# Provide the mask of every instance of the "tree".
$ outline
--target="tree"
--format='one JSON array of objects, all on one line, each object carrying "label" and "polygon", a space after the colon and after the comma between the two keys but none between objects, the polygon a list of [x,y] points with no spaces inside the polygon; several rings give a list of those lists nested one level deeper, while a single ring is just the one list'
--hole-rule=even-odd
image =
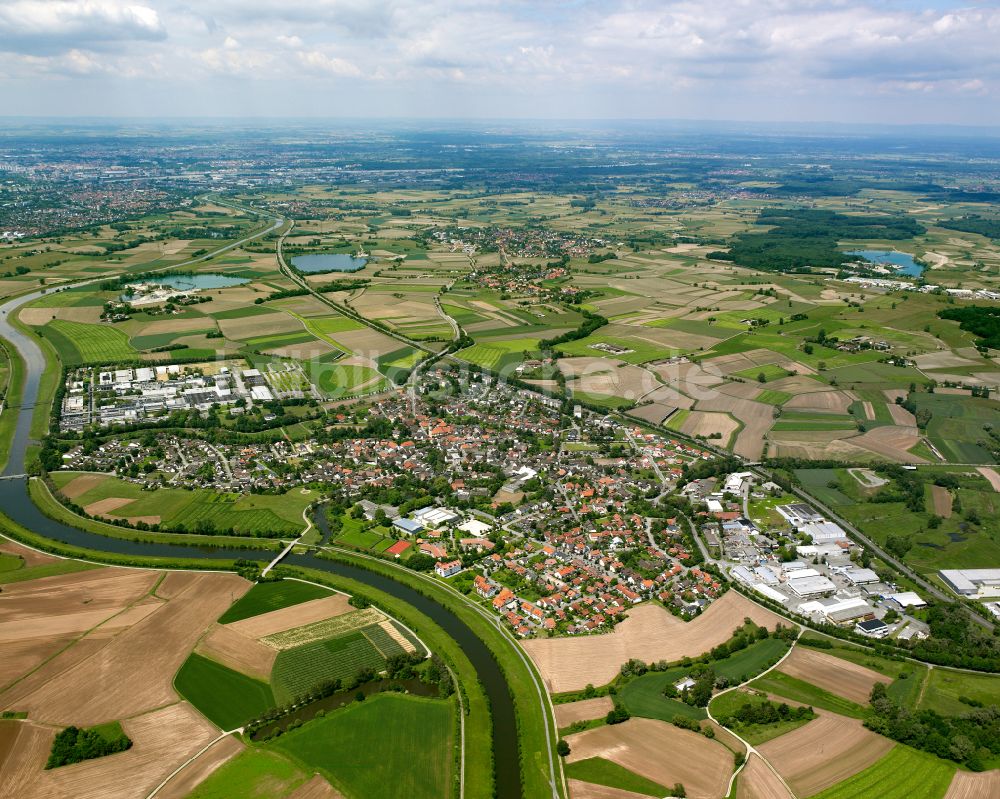
[{"label": "tree", "polygon": [[757,376],[757,381],[760,383],[765,383],[768,381],[764,372],[760,372]]},{"label": "tree", "polygon": [[565,739],[560,739],[557,744],[557,754],[562,757],[565,757],[569,755],[571,751],[570,745],[568,743]]}]

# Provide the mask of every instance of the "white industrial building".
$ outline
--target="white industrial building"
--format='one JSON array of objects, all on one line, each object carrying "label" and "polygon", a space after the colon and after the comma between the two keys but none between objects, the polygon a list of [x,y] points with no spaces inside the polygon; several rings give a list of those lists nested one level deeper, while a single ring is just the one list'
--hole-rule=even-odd
[{"label": "white industrial building", "polygon": [[978,569],[940,570],[939,574],[943,581],[957,593],[964,596],[984,598],[989,597],[1000,597],[1000,569],[994,568],[992,569]]}]

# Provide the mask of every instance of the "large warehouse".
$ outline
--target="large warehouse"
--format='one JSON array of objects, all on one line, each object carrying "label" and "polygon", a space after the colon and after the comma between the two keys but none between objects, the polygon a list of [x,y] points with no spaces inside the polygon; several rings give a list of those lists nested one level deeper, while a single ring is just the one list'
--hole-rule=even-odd
[{"label": "large warehouse", "polygon": [[979,597],[1000,597],[1000,569],[993,569],[976,569],[944,570],[938,571],[943,581],[957,593],[964,596]]}]

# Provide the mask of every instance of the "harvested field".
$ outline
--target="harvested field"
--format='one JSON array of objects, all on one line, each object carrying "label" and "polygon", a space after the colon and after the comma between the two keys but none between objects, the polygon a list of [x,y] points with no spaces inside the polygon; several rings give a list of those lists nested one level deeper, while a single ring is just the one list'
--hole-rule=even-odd
[{"label": "harvested field", "polygon": [[186,319],[167,319],[151,322],[142,326],[140,335],[155,335],[163,333],[179,333],[202,330],[214,329],[215,325],[212,319],[205,317],[194,317]]},{"label": "harvested field", "polygon": [[186,703],[178,703],[123,722],[125,732],[133,741],[133,747],[125,752],[52,770],[36,773],[29,789],[20,795],[26,799],[105,799],[110,796],[119,799],[142,799],[171,773],[215,737],[214,728]]},{"label": "harvested field", "polygon": [[737,437],[733,450],[737,454],[753,460],[758,460],[764,449],[764,437],[774,423],[772,406],[766,404],[750,400],[724,396],[720,394],[713,398],[699,401],[696,406],[698,410],[729,413],[745,425]]},{"label": "harvested field", "polygon": [[339,792],[324,778],[317,774],[310,780],[298,788],[289,795],[286,799],[343,799],[343,795]]},{"label": "harvested field", "polygon": [[557,692],[582,689],[589,683],[596,685],[606,684],[617,674],[621,664],[633,657],[649,662],[662,659],[672,661],[688,656],[697,656],[728,639],[732,631],[748,617],[757,623],[772,628],[782,618],[749,601],[734,590],[712,603],[702,615],[689,622],[684,622],[657,605],[646,603],[630,610],[627,617],[612,633],[572,638],[535,639],[524,641],[523,646],[535,663],[550,691]]},{"label": "harvested field", "polygon": [[637,366],[621,365],[619,361],[612,359],[582,357],[559,360],[559,367],[569,380],[574,380],[572,386],[574,390],[592,394],[613,395],[636,401],[661,385],[651,373]]},{"label": "harvested field", "polygon": [[[671,786],[678,782],[685,784],[688,797],[695,799],[717,799],[725,794],[733,763],[732,754],[722,744],[712,741],[697,733],[679,728],[664,722],[642,718],[633,718],[623,723],[596,728],[566,737],[572,748],[566,762],[574,762],[594,757],[603,757],[662,785]],[[670,757],[663,757],[669,751]]]},{"label": "harvested field", "polygon": [[779,778],[764,762],[758,754],[752,754],[749,758],[739,777],[736,799],[795,799]]},{"label": "harvested field", "polygon": [[914,415],[903,407],[892,402],[887,404],[888,409],[893,421],[897,425],[907,427],[916,427],[916,421]]},{"label": "harvested field", "polygon": [[977,467],[977,471],[985,478],[988,480],[995,492],[1000,492],[1000,474],[993,467]]},{"label": "harvested field", "polygon": [[1000,769],[977,773],[957,770],[948,791],[943,799],[994,799],[1000,795]]},{"label": "harvested field", "polygon": [[117,497],[109,497],[104,499],[91,503],[84,507],[84,511],[88,514],[94,516],[108,515],[113,511],[134,501],[134,499]]},{"label": "harvested field", "polygon": [[251,316],[217,320],[220,329],[226,338],[235,340],[246,339],[292,332],[305,332],[303,322],[285,313],[277,312],[270,314],[259,314]]},{"label": "harvested field", "polygon": [[695,400],[681,393],[671,386],[660,386],[644,396],[642,400],[651,400],[655,403],[665,405],[686,409],[690,409],[694,404]]},{"label": "harvested field", "polygon": [[[0,797],[29,797],[37,788],[37,782],[49,754],[55,730],[24,722],[0,722]],[[39,795],[45,797],[44,793]]]},{"label": "harvested field", "polygon": [[666,405],[658,403],[654,403],[649,405],[644,405],[638,408],[627,411],[627,415],[655,424],[659,424],[669,415],[677,409],[675,406]]},{"label": "harvested field", "polygon": [[681,432],[693,436],[702,436],[709,437],[715,434],[719,434],[722,446],[726,444],[739,425],[733,418],[724,413],[696,411],[691,411],[681,428]]},{"label": "harvested field", "polygon": [[198,576],[198,572],[188,571],[174,571],[168,573],[157,587],[156,592],[156,596],[166,599],[172,599],[184,591],[194,583]]},{"label": "harvested field", "polygon": [[0,553],[8,554],[18,556],[24,561],[25,567],[32,567],[57,562],[62,559],[51,555],[32,549],[17,542],[0,538]]},{"label": "harvested field", "polygon": [[573,779],[567,781],[570,799],[649,799],[645,795],[610,787],[585,782]]},{"label": "harvested field", "polygon": [[[235,575],[204,573],[194,575],[187,587],[138,624],[119,634],[89,658],[63,671],[20,701],[20,705],[31,713],[31,718],[53,723],[73,723],[86,726],[128,717],[177,701],[172,685],[173,676],[202,633],[235,599],[249,588],[249,583]],[[82,694],[78,690],[81,685],[107,686],[107,689]],[[155,578],[156,572],[141,570],[140,574]]]},{"label": "harvested field", "polygon": [[366,327],[359,330],[352,330],[331,334],[332,338],[338,343],[359,354],[372,359],[376,359],[381,356],[399,350],[402,345],[398,340],[378,331]]},{"label": "harvested field", "polygon": [[195,651],[230,668],[248,675],[256,677],[268,682],[277,654],[276,650],[238,632],[231,627],[215,624],[196,647]]},{"label": "harvested field", "polygon": [[889,684],[892,679],[875,671],[848,661],[808,647],[796,646],[791,653],[781,664],[778,670],[793,677],[804,680],[825,690],[863,705],[867,704],[873,685],[878,682]]},{"label": "harvested field", "polygon": [[604,717],[615,705],[610,697],[598,697],[589,699],[569,703],[554,705],[556,725],[558,729],[567,727],[576,722],[590,720]]},{"label": "harvested field", "polygon": [[854,401],[854,397],[849,392],[834,390],[822,390],[801,394],[797,394],[785,404],[785,408],[791,410],[800,410],[846,414],[850,405]]},{"label": "harvested field", "polygon": [[894,405],[897,399],[905,400],[908,395],[908,391],[905,389],[887,389],[882,391],[888,400],[887,404]]},{"label": "harvested field", "polygon": [[84,473],[74,478],[61,489],[60,493],[69,499],[73,500],[101,484],[107,479],[107,475],[101,474]]},{"label": "harvested field", "polygon": [[950,518],[952,514],[952,497],[948,489],[944,487],[936,485],[929,485],[934,512],[934,514],[943,518]]},{"label": "harvested field", "polygon": [[341,615],[355,610],[349,603],[349,597],[342,594],[331,594],[330,596],[312,600],[232,623],[226,626],[238,633],[249,638],[257,639],[325,619]]},{"label": "harvested field", "polygon": [[866,420],[873,421],[875,420],[875,411],[873,406],[870,401],[863,401],[862,406]]},{"label": "harvested field", "polygon": [[239,754],[245,747],[235,736],[226,736],[212,745],[208,751],[202,754],[192,763],[186,766],[163,787],[157,795],[158,799],[184,799],[203,781],[229,760]]},{"label": "harvested field", "polygon": [[915,446],[921,440],[916,427],[884,426],[868,431],[851,439],[852,444],[896,461],[915,463],[927,463],[925,459],[911,454],[908,450]]},{"label": "harvested field", "polygon": [[811,796],[869,767],[895,746],[893,742],[864,728],[860,720],[852,719],[824,711],[817,711],[818,718],[791,732],[760,745],[758,749],[778,771],[798,796]]},{"label": "harvested field", "polygon": [[61,635],[82,633],[114,615],[147,594],[154,584],[157,576],[156,572],[104,568],[56,576],[5,586],[0,611],[0,645],[32,639],[44,639]]}]

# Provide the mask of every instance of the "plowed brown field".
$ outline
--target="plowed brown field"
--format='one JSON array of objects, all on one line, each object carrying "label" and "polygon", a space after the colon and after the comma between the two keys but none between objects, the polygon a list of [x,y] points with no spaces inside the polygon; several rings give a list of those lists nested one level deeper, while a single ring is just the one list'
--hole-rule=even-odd
[{"label": "plowed brown field", "polygon": [[598,697],[564,704],[559,704],[554,706],[556,724],[558,728],[567,727],[576,722],[602,718],[614,707],[611,697]]},{"label": "plowed brown field", "polygon": [[567,759],[567,763],[594,757],[601,757],[666,786],[683,783],[687,791],[687,796],[693,799],[716,799],[724,795],[733,766],[733,754],[722,745],[694,732],[681,729],[665,722],[642,718],[633,718],[621,724],[606,726],[568,736],[571,752]]},{"label": "plowed brown field", "polygon": [[525,641],[523,646],[537,666],[550,691],[557,692],[582,689],[588,684],[603,685],[615,677],[622,663],[633,657],[649,662],[663,659],[671,661],[687,656],[696,656],[727,640],[747,616],[759,624],[772,628],[782,618],[753,603],[735,591],[731,591],[711,604],[703,614],[689,622],[682,621],[659,606],[646,603],[630,610],[628,616],[612,633],[572,638],[537,639]]},{"label": "plowed brown field", "polygon": [[268,681],[277,655],[278,651],[238,632],[230,627],[216,624],[209,631],[194,650],[237,671]]},{"label": "plowed brown field", "polygon": [[1000,770],[993,770],[985,772],[975,773],[958,770],[955,775],[944,799],[996,799],[1000,794]]},{"label": "plowed brown field", "polygon": [[777,776],[763,761],[758,755],[752,754],[740,774],[738,782],[737,799],[795,799]]},{"label": "plowed brown field", "polygon": [[226,626],[249,638],[259,638],[324,619],[334,617],[355,610],[349,604],[347,595],[333,594],[327,597],[309,601],[232,623]]},{"label": "plowed brown field", "polygon": [[[206,628],[229,606],[234,596],[241,596],[249,587],[249,583],[236,575],[203,573],[194,575],[187,587],[136,625],[119,634],[93,655],[58,674],[35,691],[19,700],[21,708],[29,711],[33,719],[54,723],[69,723],[86,726],[129,717],[177,701],[172,686],[173,676]],[[108,690],[82,690],[83,686],[107,686]],[[151,581],[156,578],[156,572],[138,571]]]},{"label": "plowed brown field", "polygon": [[793,651],[781,664],[778,670],[793,677],[806,681],[835,694],[860,704],[867,704],[873,685],[878,682],[889,684],[893,679],[878,672],[845,660],[802,646],[796,646]]},{"label": "plowed brown field", "polygon": [[760,745],[757,749],[777,770],[798,796],[810,796],[846,779],[871,765],[885,755],[895,744],[863,727],[861,721],[818,710],[818,718],[791,732]]}]

